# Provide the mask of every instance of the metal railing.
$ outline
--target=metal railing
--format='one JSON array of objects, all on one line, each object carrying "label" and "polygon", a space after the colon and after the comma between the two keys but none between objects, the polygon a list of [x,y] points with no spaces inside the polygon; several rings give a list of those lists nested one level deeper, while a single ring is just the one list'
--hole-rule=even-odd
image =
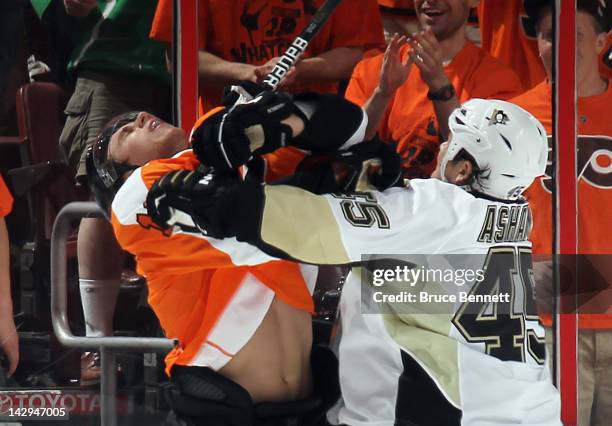
[{"label": "metal railing", "polygon": [[163,338],[123,337],[86,337],[73,335],[70,329],[67,312],[67,266],[66,245],[67,239],[71,231],[72,222],[85,217],[102,217],[103,213],[95,202],[74,202],[65,206],[59,213],[54,224],[51,239],[51,312],[54,331],[60,343],[66,347],[77,348],[84,350],[99,350],[101,357],[101,420],[103,426],[113,426],[117,425],[116,396],[117,387],[116,378],[116,351],[133,352],[168,352],[174,345],[174,341]]}]

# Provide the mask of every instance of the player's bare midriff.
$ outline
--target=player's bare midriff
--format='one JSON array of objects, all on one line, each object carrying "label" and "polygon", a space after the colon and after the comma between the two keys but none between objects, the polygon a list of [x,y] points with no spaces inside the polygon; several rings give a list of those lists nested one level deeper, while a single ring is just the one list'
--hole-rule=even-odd
[{"label": "player's bare midriff", "polygon": [[310,365],[310,355],[312,343],[312,327],[310,314],[290,306],[275,297],[261,324],[253,336],[231,361],[222,368],[219,372],[245,388],[256,402],[269,402],[298,400],[310,397],[312,390],[312,379]]}]

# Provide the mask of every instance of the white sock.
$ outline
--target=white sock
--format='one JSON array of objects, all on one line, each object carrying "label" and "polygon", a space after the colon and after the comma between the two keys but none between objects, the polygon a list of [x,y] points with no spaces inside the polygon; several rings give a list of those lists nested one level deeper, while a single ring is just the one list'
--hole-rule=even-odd
[{"label": "white sock", "polygon": [[121,283],[120,279],[101,280],[79,279],[79,285],[86,328],[86,336],[91,337],[113,336],[113,323],[114,313],[117,297]]}]

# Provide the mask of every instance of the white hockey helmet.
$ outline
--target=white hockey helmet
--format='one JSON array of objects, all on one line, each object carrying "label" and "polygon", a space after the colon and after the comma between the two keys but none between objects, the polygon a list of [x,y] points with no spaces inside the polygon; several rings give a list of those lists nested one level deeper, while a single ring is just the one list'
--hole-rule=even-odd
[{"label": "white hockey helmet", "polygon": [[463,150],[472,157],[483,174],[481,179],[474,179],[470,186],[473,190],[499,199],[512,200],[519,198],[523,191],[532,183],[535,178],[544,174],[546,166],[548,150],[546,131],[540,122],[527,111],[509,102],[498,100],[473,99],[466,102],[454,111],[449,118],[449,126],[452,137],[449,142],[447,151],[441,162],[442,179],[445,180],[444,172],[448,161],[453,160]]}]

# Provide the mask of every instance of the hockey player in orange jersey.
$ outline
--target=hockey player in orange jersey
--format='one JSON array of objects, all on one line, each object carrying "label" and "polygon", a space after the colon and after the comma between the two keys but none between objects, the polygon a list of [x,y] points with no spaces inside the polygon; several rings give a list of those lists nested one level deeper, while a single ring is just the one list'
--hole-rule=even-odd
[{"label": "hockey player in orange jersey", "polygon": [[[314,279],[312,267],[275,259],[244,243],[204,237],[197,229],[183,228],[172,234],[156,226],[147,214],[145,199],[148,190],[155,181],[170,171],[183,170],[186,175],[201,165],[198,157],[217,170],[225,170],[229,179],[238,179],[235,169],[248,162],[242,170],[243,179],[259,180],[266,170],[278,168],[274,165],[297,155],[283,147],[265,162],[258,155],[289,145],[318,150],[349,148],[363,139],[367,118],[361,109],[339,97],[328,95],[306,95],[300,103],[285,95],[268,93],[236,109],[231,117],[225,108],[217,108],[201,119],[191,134],[196,153],[189,149],[189,139],[184,132],[145,112],[124,115],[108,124],[88,155],[88,176],[97,201],[109,215],[118,240],[122,247],[135,255],[140,270],[147,278],[150,303],[168,337],[177,339],[179,343],[167,357],[167,370],[177,391],[170,394],[173,407],[180,415],[205,420],[207,425],[265,425],[314,424],[337,397],[337,372],[327,354],[311,349],[312,339],[310,317]],[[221,143],[205,147],[197,143],[211,127],[220,130],[226,138],[250,138],[250,149],[236,150]],[[324,185],[336,184],[331,167],[311,180],[298,173],[296,179]],[[219,388],[225,396],[222,402],[214,401],[214,395],[194,394],[193,389],[199,385]],[[332,115],[333,110],[340,117],[335,126],[320,127],[322,120]],[[396,169],[394,180],[399,177],[399,159],[389,150]],[[266,407],[253,405],[266,401]],[[303,401],[284,405],[284,401]]]}]

